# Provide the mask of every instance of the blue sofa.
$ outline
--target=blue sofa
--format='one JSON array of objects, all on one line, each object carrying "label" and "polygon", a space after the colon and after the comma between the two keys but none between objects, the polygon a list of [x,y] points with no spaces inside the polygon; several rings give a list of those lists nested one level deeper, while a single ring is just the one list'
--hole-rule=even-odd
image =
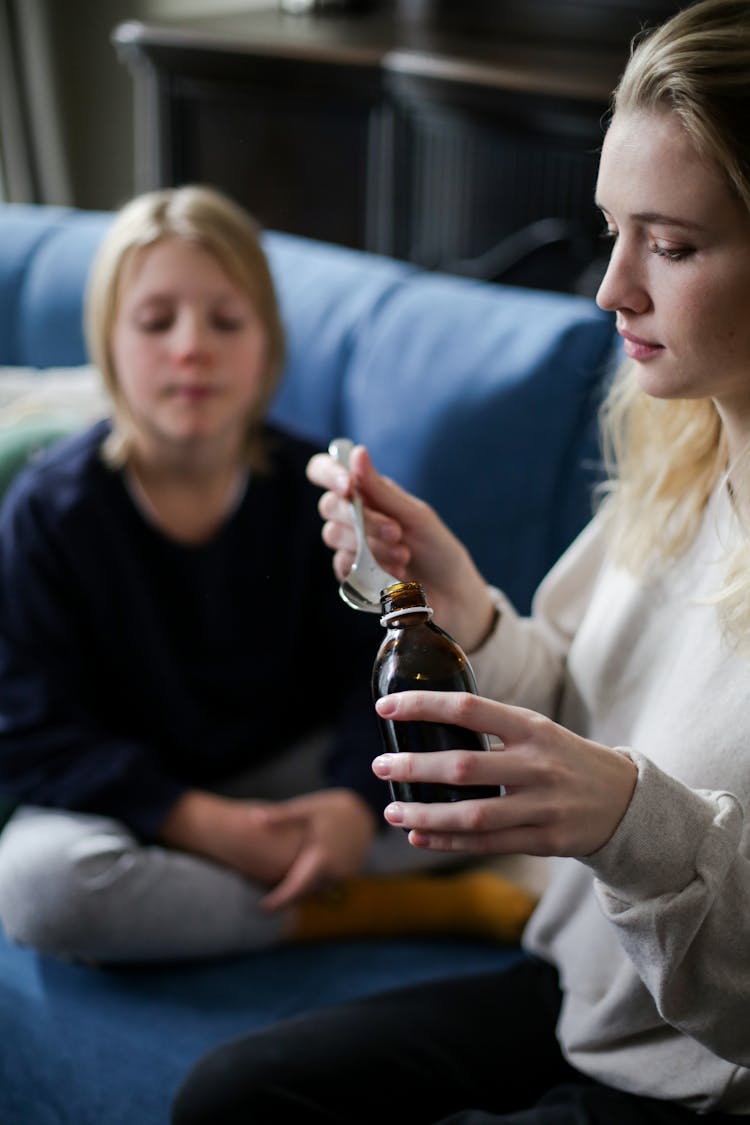
[{"label": "blue sofa", "polygon": [[[337,433],[367,443],[378,466],[431,502],[472,549],[484,573],[525,609],[537,582],[590,515],[592,485],[599,471],[595,411],[615,354],[613,323],[587,300],[564,295],[496,286],[428,273],[388,259],[269,231],[264,235],[288,331],[289,349],[284,380],[272,407],[276,420],[324,445]],[[0,1123],[9,1125],[166,1125],[171,1094],[191,1062],[218,1041],[289,1014],[405,982],[500,966],[521,955],[518,949],[481,941],[449,939],[331,942],[208,963],[101,969],[66,964],[10,945],[0,934]],[[81,299],[88,263],[111,215],[60,208],[0,205],[0,382],[10,368],[76,367],[87,362],[81,330]],[[56,438],[60,419],[51,419],[25,453]],[[0,454],[14,434],[0,426]]]}]

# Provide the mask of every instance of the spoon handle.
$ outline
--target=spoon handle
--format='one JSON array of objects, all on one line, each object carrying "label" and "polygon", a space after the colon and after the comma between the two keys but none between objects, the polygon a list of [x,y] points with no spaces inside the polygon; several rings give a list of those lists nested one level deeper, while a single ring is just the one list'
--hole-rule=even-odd
[{"label": "spoon handle", "polygon": [[[357,542],[357,558],[360,562],[367,552],[369,555],[369,548],[366,543],[364,523],[364,513],[362,501],[359,495],[354,491],[350,501],[354,510],[354,525]],[[338,437],[331,440],[328,447],[329,454],[348,471],[351,452],[354,447],[354,442],[346,437]]]},{"label": "spoon handle", "polygon": [[[395,578],[383,570],[376,562],[371,553],[366,540],[363,505],[360,497],[355,492],[351,499],[354,515],[354,525],[357,543],[357,551],[356,558],[348,577],[340,586],[340,593],[343,600],[353,608],[369,612],[380,612],[380,592],[382,588],[395,582]],[[345,468],[349,468],[349,458],[354,445],[350,438],[339,437],[331,440],[328,449],[329,454]]]}]

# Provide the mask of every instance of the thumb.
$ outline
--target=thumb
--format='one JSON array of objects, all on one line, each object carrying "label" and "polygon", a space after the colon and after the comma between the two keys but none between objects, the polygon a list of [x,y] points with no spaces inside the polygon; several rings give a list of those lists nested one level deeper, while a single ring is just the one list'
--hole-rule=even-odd
[{"label": "thumb", "polygon": [[260,901],[260,906],[265,911],[271,913],[292,905],[297,899],[316,889],[322,872],[322,858],[319,849],[312,847],[302,849],[281,881],[266,895]]},{"label": "thumb", "polygon": [[373,509],[405,526],[413,522],[416,508],[422,506],[420,501],[390,478],[377,471],[365,446],[358,445],[351,451],[349,469],[353,486],[367,508]]},{"label": "thumb", "polygon": [[283,802],[260,808],[254,809],[255,818],[261,827],[269,829],[294,825],[306,822],[308,818],[304,812],[292,807],[287,803]]}]

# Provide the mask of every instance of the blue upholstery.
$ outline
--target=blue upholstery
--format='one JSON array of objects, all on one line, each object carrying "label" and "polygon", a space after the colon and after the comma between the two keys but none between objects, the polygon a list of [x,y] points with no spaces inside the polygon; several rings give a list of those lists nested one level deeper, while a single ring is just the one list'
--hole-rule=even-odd
[{"label": "blue upholstery", "polygon": [[333,943],[275,950],[250,957],[202,964],[104,970],[63,963],[9,946],[0,933],[0,1122],[4,1125],[167,1125],[170,1099],[191,1062],[220,1042],[281,1018],[410,981],[430,980],[451,974],[492,971],[519,958],[519,950],[478,942],[449,940]]},{"label": "blue upholstery", "polygon": [[[590,515],[590,484],[596,472],[595,412],[613,352],[613,322],[587,301],[564,295],[494,286],[426,273],[384,258],[268,231],[265,240],[289,336],[286,372],[272,409],[277,420],[323,444],[340,432],[367,443],[379,467],[432,502],[473,550],[487,578],[501,585],[525,609],[538,580]],[[519,955],[518,951],[482,942],[439,940],[330,943],[207,964],[104,970],[64,964],[9,945],[0,935],[0,1122],[11,1125],[164,1125],[171,1092],[191,1061],[214,1043],[279,1017],[399,983],[491,968]],[[64,209],[0,205],[0,365],[55,366],[82,364],[86,359],[81,330],[81,303],[88,263],[111,216]]]},{"label": "blue upholstery", "polygon": [[111,216],[103,213],[7,204],[0,213],[0,363],[37,367],[63,366],[83,363],[85,358],[82,328],[82,295],[90,259]]},{"label": "blue upholstery", "polygon": [[589,487],[595,476],[599,457],[591,420],[597,404],[603,363],[611,344],[611,322],[586,300],[519,289],[503,288],[447,277],[421,275],[404,280],[377,315],[363,325],[345,391],[344,430],[367,444],[376,464],[433,505],[470,549],[487,579],[501,586],[521,609],[527,608],[532,593],[551,564],[591,515]]}]

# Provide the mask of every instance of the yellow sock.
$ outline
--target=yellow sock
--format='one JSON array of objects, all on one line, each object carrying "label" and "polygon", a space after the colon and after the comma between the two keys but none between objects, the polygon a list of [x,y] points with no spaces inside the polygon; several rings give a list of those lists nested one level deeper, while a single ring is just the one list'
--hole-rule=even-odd
[{"label": "yellow sock", "polygon": [[448,874],[407,874],[354,877],[333,888],[310,896],[299,904],[289,939],[297,942],[336,938],[444,934],[485,937],[510,942],[518,940],[537,900],[524,889],[491,871],[474,870]]}]

